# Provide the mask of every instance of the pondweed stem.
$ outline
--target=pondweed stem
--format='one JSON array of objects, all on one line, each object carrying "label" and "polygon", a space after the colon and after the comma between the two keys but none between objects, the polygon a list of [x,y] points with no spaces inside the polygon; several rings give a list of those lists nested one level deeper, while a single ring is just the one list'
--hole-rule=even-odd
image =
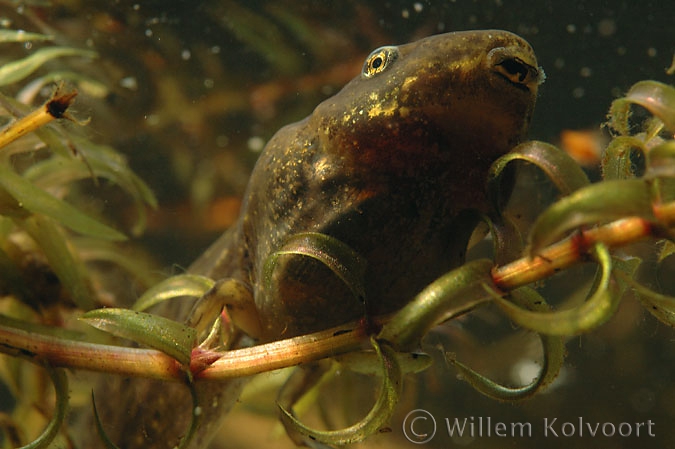
[{"label": "pondweed stem", "polygon": [[[177,381],[184,380],[184,372],[178,361],[159,351],[89,343],[26,331],[10,326],[0,325],[0,353],[48,362],[51,366],[90,370],[125,375]],[[362,322],[354,322],[335,328],[315,333],[241,349],[236,349],[223,352],[213,352],[196,349],[192,353],[191,370],[195,378],[214,380],[246,376],[309,362],[352,351],[365,345],[369,341],[366,329]],[[542,249],[533,257],[524,257],[508,264],[493,268],[491,274],[494,284],[503,291],[508,291],[545,278],[576,263],[586,260],[586,251],[596,243],[602,243],[609,248],[616,248],[650,236],[658,236],[659,229],[675,222],[675,202],[655,206],[655,215],[660,221],[659,225],[640,218],[631,217],[615,221],[605,225],[578,231],[566,239]]]}]

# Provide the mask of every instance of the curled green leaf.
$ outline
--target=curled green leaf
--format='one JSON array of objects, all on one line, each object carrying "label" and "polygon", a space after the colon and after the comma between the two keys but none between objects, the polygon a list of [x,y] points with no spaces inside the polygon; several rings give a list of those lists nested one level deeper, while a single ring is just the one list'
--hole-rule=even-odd
[{"label": "curled green leaf", "polygon": [[666,177],[671,178],[675,178],[675,140],[668,140],[656,146],[649,151],[647,155],[647,176],[654,178],[661,178]]},{"label": "curled green leaf", "polygon": [[364,259],[350,247],[337,239],[321,233],[306,232],[293,235],[280,250],[274,253],[266,260],[264,270],[264,278],[268,289],[273,289],[271,282],[278,258],[283,255],[296,255],[308,257],[315,259],[327,266],[333,273],[339,277],[360,301],[365,301],[365,289],[363,276],[366,268]]},{"label": "curled green leaf", "polygon": [[502,156],[494,162],[490,169],[487,187],[491,200],[498,210],[502,208],[503,199],[500,193],[501,179],[507,166],[514,161],[523,161],[535,165],[552,181],[561,194],[566,195],[589,184],[587,176],[575,161],[566,153],[551,144],[538,141],[529,141],[516,146],[512,151]]},{"label": "curled green leaf", "polygon": [[660,82],[648,80],[649,81],[641,81],[633,85],[625,96],[625,97],[614,101],[610,111],[610,116],[622,116],[618,111],[622,108],[626,108],[626,103],[632,103],[637,104],[645,108],[652,114],[661,120],[666,128],[671,131],[675,131],[675,88],[666,84]]},{"label": "curled green leaf", "polygon": [[518,258],[522,254],[525,240],[520,229],[508,216],[501,215],[491,218],[487,217],[483,220],[488,226],[493,242],[494,261],[498,265],[503,265]]},{"label": "curled green leaf", "polygon": [[345,429],[326,431],[312,429],[303,424],[289,411],[279,404],[282,422],[291,435],[297,434],[315,441],[326,444],[343,445],[359,442],[378,431],[388,423],[398,402],[401,391],[401,370],[398,364],[395,351],[385,342],[380,343],[375,338],[371,338],[371,342],[379,358],[382,372],[382,383],[377,401],[367,415],[359,422]]},{"label": "curled green leaf", "polygon": [[79,318],[92,326],[116,336],[129,339],[138,343],[163,352],[185,365],[189,364],[192,350],[196,342],[196,333],[194,329],[172,320],[156,315],[124,309],[109,308],[92,310],[83,315]]},{"label": "curled green leaf", "polygon": [[28,56],[22,59],[8,63],[0,67],[0,86],[7,85],[21,80],[27,77],[45,63],[53,59],[66,56],[78,56],[90,58],[97,58],[97,53],[93,51],[80,49],[69,47],[50,47],[40,49],[32,53]]},{"label": "curled green leaf", "polygon": [[[187,448],[194,437],[201,420],[202,411],[198,401],[198,395],[194,383],[190,380],[188,383],[193,403],[191,419],[187,432],[181,439],[179,445],[174,447],[176,449],[182,449]],[[105,447],[108,449],[119,449],[117,445],[114,444],[105,431],[98,412],[93,391],[92,392],[92,402],[94,417],[98,434]]]},{"label": "curled green leaf", "polygon": [[608,145],[603,155],[602,165],[603,179],[607,180],[624,179],[633,178],[637,176],[635,165],[633,161],[636,153],[646,154],[647,150],[644,141],[635,137],[629,136],[616,136]]},{"label": "curled green leaf", "polygon": [[410,302],[395,314],[393,318],[385,325],[377,338],[388,342],[399,351],[414,348],[433,326],[454,317],[467,312],[478,305],[491,299],[490,295],[484,290],[483,285],[492,285],[492,279],[490,271],[494,264],[490,259],[479,259],[465,264],[445,274],[430,284]]},{"label": "curled green leaf", "polygon": [[612,261],[606,246],[597,244],[595,254],[599,267],[599,273],[596,279],[592,296],[581,305],[572,309],[553,312],[543,312],[526,310],[492,292],[495,300],[509,318],[522,327],[545,335],[570,336],[590,331],[604,323],[611,317],[618,306],[623,293],[616,282],[611,283]]},{"label": "curled green leaf", "polygon": [[642,179],[621,180],[607,181],[591,185],[575,192],[569,196],[563,198],[552,205],[540,215],[534,225],[530,235],[530,254],[534,255],[543,247],[560,239],[568,232],[581,226],[607,222],[631,216],[635,216],[650,220],[656,220],[653,214],[650,185]]},{"label": "curled green leaf", "polygon": [[58,199],[42,190],[3,164],[0,164],[0,187],[17,201],[12,210],[1,211],[5,214],[25,215],[27,212],[46,215],[53,218],[65,226],[84,235],[111,240],[125,240],[127,236],[86,215],[64,201]]},{"label": "curled green leaf", "polygon": [[[351,371],[363,374],[372,375],[380,375],[381,371],[379,364],[379,357],[377,353],[373,351],[356,351],[340,355],[334,358],[338,362],[343,365]],[[432,359],[428,354],[417,352],[396,352],[396,358],[403,374],[416,373],[426,370],[432,363]]]},{"label": "curled green leaf", "polygon": [[112,441],[108,436],[104,428],[99,416],[93,390],[91,396],[94,418],[98,434],[106,449],[119,449]]},{"label": "curled green leaf", "polygon": [[672,327],[675,327],[675,297],[662,294],[654,291],[644,286],[637,282],[629,275],[621,272],[620,276],[637,294],[639,299],[647,310],[660,321]]},{"label": "curled green leaf", "polygon": [[[478,391],[487,396],[498,400],[507,401],[519,400],[530,397],[552,383],[559,373],[564,361],[565,354],[564,339],[560,337],[556,337],[543,334],[539,334],[543,349],[543,363],[541,371],[535,380],[529,384],[521,387],[510,387],[501,385],[482,375],[460,362],[452,358],[448,361],[458,368],[464,379],[468,382]],[[511,292],[510,296],[513,301],[528,310],[545,312],[550,309],[543,298],[533,289],[524,287]],[[495,290],[494,295],[500,296]]]},{"label": "curled green leaf", "polygon": [[155,305],[168,299],[179,297],[201,297],[214,286],[215,281],[209,278],[203,276],[191,274],[183,274],[170,277],[147,290],[136,302],[131,309],[138,311],[143,311]]},{"label": "curled green leaf", "polygon": [[49,447],[58,434],[60,430],[67,411],[69,396],[68,381],[65,369],[57,369],[46,366],[47,371],[53,383],[55,391],[56,401],[53,415],[49,423],[41,435],[29,444],[18,449],[45,449]]}]

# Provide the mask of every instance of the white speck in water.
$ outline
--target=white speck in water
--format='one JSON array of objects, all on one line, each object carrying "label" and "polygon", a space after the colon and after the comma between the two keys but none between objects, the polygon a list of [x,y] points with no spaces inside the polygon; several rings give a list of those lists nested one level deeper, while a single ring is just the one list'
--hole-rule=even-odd
[{"label": "white speck in water", "polygon": [[154,126],[158,125],[160,121],[159,117],[155,114],[151,114],[144,117],[149,127],[150,126]]},{"label": "white speck in water", "polygon": [[186,49],[184,49],[181,53],[181,58],[186,61],[190,59],[191,58],[191,54],[190,50]]},{"label": "white speck in water", "polygon": [[122,78],[119,83],[121,87],[131,90],[137,90],[138,86],[138,83],[136,78],[132,76],[127,76],[129,77]]},{"label": "white speck in water", "polygon": [[214,80],[210,78],[206,78],[203,83],[206,88],[209,89],[213,88],[215,83],[214,84]]},{"label": "white speck in water", "polygon": [[586,78],[590,77],[592,74],[592,69],[589,67],[582,67],[580,70],[580,76]]},{"label": "white speck in water", "polygon": [[214,54],[219,54],[221,50],[221,47],[217,45],[215,45],[211,47],[211,52]]},{"label": "white speck in water", "polygon": [[413,8],[416,13],[419,13],[423,11],[424,7],[422,3],[420,2],[416,2],[413,4]]},{"label": "white speck in water", "polygon": [[196,406],[193,411],[194,416],[200,416],[202,413],[202,408],[200,406]]},{"label": "white speck in water", "polygon": [[132,8],[134,8],[132,9],[136,11],[140,10],[140,4],[134,4]]},{"label": "white speck in water", "polygon": [[657,56],[657,49],[653,47],[651,47],[647,49],[647,55],[652,58]]},{"label": "white speck in water", "polygon": [[407,9],[403,9],[401,12],[402,17],[406,19],[409,18],[410,14],[409,10]]},{"label": "white speck in water", "polygon": [[250,151],[255,152],[260,152],[264,148],[265,142],[263,138],[258,136],[253,136],[248,139],[247,144]]},{"label": "white speck in water", "polygon": [[571,34],[574,34],[576,31],[577,30],[576,25],[572,24],[568,24],[566,27],[566,31]]},{"label": "white speck in water", "polygon": [[148,37],[152,37],[153,35],[153,31],[149,28],[145,30],[145,36]]},{"label": "white speck in water", "polygon": [[32,48],[33,44],[31,42],[27,42],[24,44],[24,48],[27,50],[33,49]]}]

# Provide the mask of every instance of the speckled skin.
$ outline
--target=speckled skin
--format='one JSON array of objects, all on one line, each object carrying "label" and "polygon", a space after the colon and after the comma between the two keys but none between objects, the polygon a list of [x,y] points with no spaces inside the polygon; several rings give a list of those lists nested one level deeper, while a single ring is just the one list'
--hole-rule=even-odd
[{"label": "speckled skin", "polygon": [[[540,76],[534,54],[529,45],[516,35],[500,31],[474,31],[439,35],[397,47],[397,57],[378,74],[357,76],[337,94],[320,104],[307,119],[282,128],[266,145],[252,174],[239,220],[231,235],[216,243],[194,267],[217,278],[233,277],[250,286],[262,326],[261,341],[268,341],[317,330],[371,314],[387,313],[403,305],[433,279],[462,262],[472,223],[458,218],[460,211],[470,208],[485,211],[488,207],[483,189],[489,164],[524,138],[534,105]],[[267,291],[262,280],[264,261],[294,234],[309,231],[327,234],[349,245],[366,259],[366,307],[324,266],[311,258],[296,256],[281,258],[273,291]],[[505,59],[522,66],[509,66]],[[504,67],[516,72],[511,77]]]},{"label": "speckled skin", "polygon": [[[340,93],[320,104],[307,119],[281,129],[265,147],[252,174],[239,222],[196,261],[189,271],[220,279],[235,278],[251,290],[261,328],[257,341],[270,341],[393,310],[401,306],[433,279],[461,262],[474,219],[461,214],[464,209],[488,209],[483,187],[490,163],[523,139],[533,110],[540,76],[534,54],[528,44],[513,34],[500,31],[477,31],[439,35],[398,47],[398,56],[373,76],[358,75]],[[188,425],[192,402],[185,386],[144,380],[107,377],[96,391],[97,404],[108,435],[121,449],[147,449],[175,447]],[[319,262],[298,255],[280,258],[275,273],[272,292],[265,289],[262,280],[265,260],[295,234],[309,231],[327,234],[349,245],[366,259],[366,304],[361,303],[332,272]],[[219,423],[236,401],[245,380],[235,379],[222,383],[200,382],[196,384],[202,410],[200,430],[187,449],[207,448]],[[91,416],[79,436],[80,447],[103,447],[95,433]],[[186,319],[186,301],[177,301],[162,312],[176,319]]]}]

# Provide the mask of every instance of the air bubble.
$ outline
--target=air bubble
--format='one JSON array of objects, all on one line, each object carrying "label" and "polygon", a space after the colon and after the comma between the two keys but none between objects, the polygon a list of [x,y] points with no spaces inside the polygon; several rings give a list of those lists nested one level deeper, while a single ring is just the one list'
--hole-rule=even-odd
[{"label": "air bubble", "polygon": [[248,139],[247,144],[250,151],[255,152],[260,152],[264,148],[265,142],[263,138],[258,136],[253,136]]}]

